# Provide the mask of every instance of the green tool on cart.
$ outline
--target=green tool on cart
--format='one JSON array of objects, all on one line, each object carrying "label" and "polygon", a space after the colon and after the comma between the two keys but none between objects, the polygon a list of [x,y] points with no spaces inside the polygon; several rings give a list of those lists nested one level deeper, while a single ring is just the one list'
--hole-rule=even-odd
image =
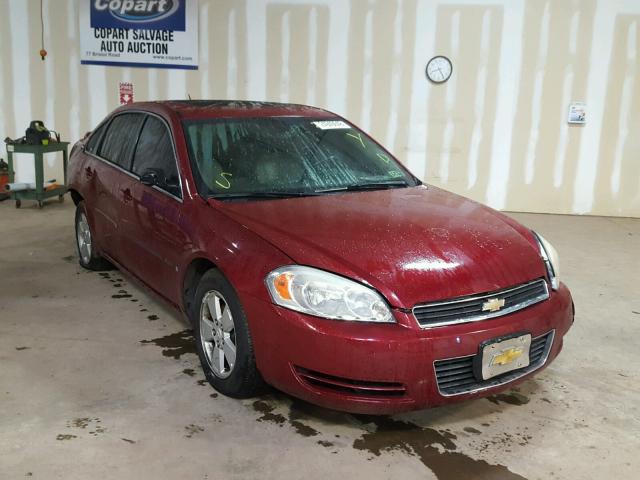
[{"label": "green tool on cart", "polygon": [[[6,145],[7,153],[7,159],[9,167],[9,183],[15,182],[15,175],[13,153],[20,153],[33,154],[35,163],[35,189],[10,192],[12,198],[16,203],[16,208],[20,208],[22,200],[34,200],[38,202],[38,207],[42,209],[44,200],[50,198],[57,196],[61,203],[64,199],[64,195],[67,191],[67,175],[68,155],[67,148],[70,142],[57,142],[51,141],[46,145],[34,145],[22,143],[14,143]],[[47,188],[45,191],[44,182],[44,173],[43,154],[53,152],[63,152],[63,160],[64,184],[54,188]]]}]

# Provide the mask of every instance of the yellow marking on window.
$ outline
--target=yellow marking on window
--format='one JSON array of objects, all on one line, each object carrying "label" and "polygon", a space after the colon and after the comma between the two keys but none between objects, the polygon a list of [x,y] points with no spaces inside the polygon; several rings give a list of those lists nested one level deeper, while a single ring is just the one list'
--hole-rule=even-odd
[{"label": "yellow marking on window", "polygon": [[390,162],[390,159],[386,155],[379,153],[377,153],[377,156],[381,159],[387,164],[391,163]]},{"label": "yellow marking on window", "polygon": [[218,180],[215,181],[216,184],[222,188],[226,189],[230,189],[231,185],[230,181],[227,178],[227,176],[231,177],[232,175],[231,173],[223,172],[219,176],[222,177],[222,181],[225,183],[222,183]]},{"label": "yellow marking on window", "polygon": [[350,133],[346,133],[346,135],[354,138],[358,140],[364,149],[366,149],[366,147],[364,143],[360,133],[354,134]]}]

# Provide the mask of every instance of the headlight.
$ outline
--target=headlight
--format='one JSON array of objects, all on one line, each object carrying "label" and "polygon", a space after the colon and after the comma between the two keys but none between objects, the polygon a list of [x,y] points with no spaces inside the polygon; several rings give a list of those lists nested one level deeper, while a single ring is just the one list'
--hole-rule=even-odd
[{"label": "headlight", "polygon": [[310,267],[292,265],[279,268],[273,271],[266,277],[265,282],[274,303],[289,309],[325,318],[343,320],[391,323],[395,321],[391,311],[382,297],[374,290],[361,284],[343,277]]},{"label": "headlight", "polygon": [[559,257],[555,248],[543,237],[537,233],[533,232],[538,241],[541,255],[544,261],[551,284],[553,289],[556,290],[559,288],[560,268]]}]

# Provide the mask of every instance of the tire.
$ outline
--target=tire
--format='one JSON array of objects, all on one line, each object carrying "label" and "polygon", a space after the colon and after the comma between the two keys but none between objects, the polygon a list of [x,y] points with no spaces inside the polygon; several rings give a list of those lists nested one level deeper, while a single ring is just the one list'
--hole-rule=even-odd
[{"label": "tire", "polygon": [[109,262],[98,255],[94,247],[93,237],[86,212],[84,201],[82,201],[77,205],[75,219],[76,245],[80,265],[84,268],[89,270],[96,271],[109,270],[113,268]]},{"label": "tire", "polygon": [[[190,317],[193,325],[197,351],[206,379],[219,392],[232,398],[248,398],[256,395],[262,389],[263,381],[256,365],[252,340],[245,314],[237,294],[231,285],[218,270],[209,270],[202,277],[197,287]],[[231,358],[231,345],[235,346],[235,358]],[[216,315],[216,304],[220,307]]]}]

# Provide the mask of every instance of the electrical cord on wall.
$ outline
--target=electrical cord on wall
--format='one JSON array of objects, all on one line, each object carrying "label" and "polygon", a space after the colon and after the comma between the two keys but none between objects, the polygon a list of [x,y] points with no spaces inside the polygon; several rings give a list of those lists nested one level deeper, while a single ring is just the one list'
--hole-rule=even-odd
[{"label": "electrical cord on wall", "polygon": [[42,61],[44,61],[46,56],[47,56],[47,52],[45,48],[44,35],[44,25],[43,4],[43,0],[40,0],[40,7],[41,29],[41,49],[39,53],[41,57]]}]

